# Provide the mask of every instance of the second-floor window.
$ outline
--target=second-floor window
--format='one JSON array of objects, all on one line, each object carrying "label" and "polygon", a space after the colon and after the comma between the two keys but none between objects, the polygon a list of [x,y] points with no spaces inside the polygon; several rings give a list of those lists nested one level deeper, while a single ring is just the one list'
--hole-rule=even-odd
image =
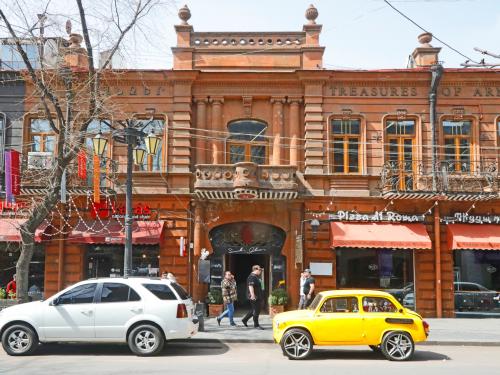
[{"label": "second-floor window", "polygon": [[162,160],[163,160],[162,154],[163,156],[164,139],[163,139],[165,123],[164,119],[140,119],[137,121],[145,126],[142,131],[146,134],[153,132],[156,136],[163,140],[159,143],[158,149],[155,155],[146,154],[142,165],[139,169],[143,171],[155,172],[163,170],[162,169],[163,164]]},{"label": "second-floor window", "polygon": [[361,123],[360,119],[331,119],[331,150],[334,173],[359,173],[360,167]]},{"label": "second-floor window", "polygon": [[472,125],[472,120],[462,120],[458,121],[450,120],[444,120],[442,123],[442,130],[444,142],[444,149],[443,158],[446,163],[446,166],[449,172],[471,172],[471,147]]},{"label": "second-floor window", "polygon": [[237,120],[228,124],[229,135],[226,147],[226,162],[229,164],[234,164],[240,162],[252,162],[258,164],[265,164],[267,159],[268,144],[264,135],[267,128],[267,124],[263,122],[255,120]]},{"label": "second-floor window", "polygon": [[393,175],[398,178],[393,179],[394,188],[402,190],[412,189],[414,183],[413,172],[414,174],[415,153],[414,149],[416,130],[416,120],[408,120],[386,119],[385,124],[386,146],[386,156],[391,168]]},{"label": "second-floor window", "polygon": [[56,136],[50,127],[49,120],[45,119],[31,119],[29,132],[30,132],[29,139],[30,137],[30,150],[34,152],[54,152],[56,144]]}]

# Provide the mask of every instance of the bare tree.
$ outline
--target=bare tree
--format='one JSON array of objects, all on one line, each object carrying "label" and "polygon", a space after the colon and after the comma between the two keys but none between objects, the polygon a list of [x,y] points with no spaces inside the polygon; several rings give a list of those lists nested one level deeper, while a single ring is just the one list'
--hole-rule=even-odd
[{"label": "bare tree", "polygon": [[[31,205],[29,218],[22,224],[20,231],[22,240],[21,251],[17,265],[17,296],[21,303],[27,301],[29,265],[33,255],[35,242],[35,232],[60,201],[61,182],[65,171],[75,159],[85,140],[87,129],[92,120],[108,115],[113,110],[107,107],[109,96],[103,95],[100,89],[100,81],[125,38],[139,28],[154,8],[168,3],[161,0],[75,0],[73,14],[70,9],[63,12],[51,8],[54,2],[47,0],[41,14],[29,16],[27,9],[34,3],[15,0],[9,6],[1,4],[0,9],[0,18],[10,37],[14,40],[17,50],[27,68],[26,78],[35,88],[33,95],[40,103],[52,130],[56,134],[57,140],[56,152],[54,156],[54,166],[45,178],[48,187],[47,192]],[[48,67],[43,64],[34,64],[22,47],[22,41],[28,37],[40,44],[40,33],[36,33],[47,19],[53,20],[53,26],[61,26],[63,18],[70,19],[81,28],[85,47],[83,57],[86,61],[83,68],[74,69],[63,61],[55,67]],[[103,34],[107,36],[107,54],[104,62],[96,63],[97,58],[94,49],[98,43],[103,43]],[[102,33],[93,32],[91,24],[97,24],[96,28],[102,28]],[[81,35],[71,34],[69,39],[81,39]],[[67,32],[71,33],[71,23],[66,23]]]}]

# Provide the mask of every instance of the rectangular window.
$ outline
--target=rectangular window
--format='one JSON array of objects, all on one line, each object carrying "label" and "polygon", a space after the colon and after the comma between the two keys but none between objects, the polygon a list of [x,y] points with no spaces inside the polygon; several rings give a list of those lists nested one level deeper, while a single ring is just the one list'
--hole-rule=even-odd
[{"label": "rectangular window", "polygon": [[332,164],[332,169],[334,173],[343,173],[347,174],[360,172],[360,162],[361,126],[361,121],[358,119],[333,119],[331,122],[331,141],[330,145]]},{"label": "rectangular window", "polygon": [[57,298],[59,304],[75,304],[92,303],[94,299],[94,296],[97,284],[95,283],[89,283],[91,284],[86,284],[75,287]]},{"label": "rectangular window", "polygon": [[141,169],[142,171],[157,172],[162,170],[163,166],[163,156],[162,158],[164,143],[165,119],[141,119],[137,122],[143,125],[142,131],[147,135],[153,133],[157,137],[161,139],[155,154],[154,155],[146,153]]},{"label": "rectangular window", "polygon": [[467,173],[471,171],[471,148],[472,126],[472,121],[468,120],[458,121],[446,120],[442,122],[444,142],[444,160],[448,171],[451,172]]},{"label": "rectangular window", "polygon": [[380,297],[364,297],[362,302],[363,306],[363,310],[366,312],[381,312],[388,313],[386,312],[394,313],[398,311],[395,305],[391,301],[386,298]]},{"label": "rectangular window", "polygon": [[49,120],[45,119],[31,119],[30,124],[30,135],[31,151],[40,152],[54,152],[56,144],[56,136],[50,126]]},{"label": "rectangular window", "polygon": [[334,298],[330,298],[325,301],[321,307],[320,312],[323,313],[354,313],[359,312],[358,302],[356,297],[338,297]]},{"label": "rectangular window", "polygon": [[406,307],[413,308],[414,300],[414,284],[413,255],[412,251],[408,250],[376,249],[355,249],[345,248],[336,250],[337,265],[337,287],[342,288],[373,289],[378,289],[385,290],[393,295]]},{"label": "rectangular window", "polygon": [[156,284],[143,284],[144,287],[158,298],[158,299],[163,300],[177,300],[177,298],[175,294],[169,286],[165,284],[159,284],[154,283]]},{"label": "rectangular window", "polygon": [[385,123],[386,144],[386,156],[387,160],[390,164],[392,176],[391,182],[394,190],[412,190],[414,187],[414,165],[416,161],[414,155],[414,149],[416,129],[416,120],[399,120],[387,119]]},{"label": "rectangular window", "polygon": [[103,303],[119,302],[136,301],[141,298],[137,299],[138,296],[136,292],[127,285],[119,283],[104,283],[102,289],[100,302]]}]

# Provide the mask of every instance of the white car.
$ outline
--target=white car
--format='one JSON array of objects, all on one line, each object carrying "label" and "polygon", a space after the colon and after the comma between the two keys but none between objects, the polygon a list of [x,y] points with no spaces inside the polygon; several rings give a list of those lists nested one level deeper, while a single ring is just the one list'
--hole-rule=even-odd
[{"label": "white car", "polygon": [[39,301],[13,306],[0,311],[0,334],[4,350],[10,355],[28,355],[35,351],[39,343],[58,342],[94,342],[127,343],[132,352],[140,356],[155,355],[161,351],[166,340],[190,338],[198,332],[198,321],[193,316],[194,307],[191,298],[180,285],[164,279],[144,278],[106,278],[82,281],[64,290],[44,301]]}]

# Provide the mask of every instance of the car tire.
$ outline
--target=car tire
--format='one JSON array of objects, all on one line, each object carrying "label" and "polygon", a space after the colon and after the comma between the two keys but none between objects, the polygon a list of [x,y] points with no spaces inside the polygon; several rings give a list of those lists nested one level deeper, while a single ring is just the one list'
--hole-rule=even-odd
[{"label": "car tire", "polygon": [[165,340],[161,331],[155,326],[147,324],[136,326],[132,331],[131,331],[127,339],[130,350],[135,354],[139,356],[153,356],[159,354],[162,350],[164,346]]},{"label": "car tire", "polygon": [[311,353],[313,349],[313,341],[311,335],[306,331],[302,329],[291,329],[286,331],[281,340],[280,345],[285,356],[292,360],[301,360],[307,358]]},{"label": "car tire", "polygon": [[385,357],[389,360],[394,361],[405,361],[410,359],[413,355],[415,348],[411,335],[406,332],[398,331],[393,331],[395,332],[390,332],[385,335],[382,341],[381,347],[381,351]]},{"label": "car tire", "polygon": [[37,348],[39,343],[38,337],[35,331],[30,326],[23,324],[17,324],[7,328],[2,335],[2,344],[3,348],[8,355],[15,356],[24,356],[33,354]]},{"label": "car tire", "polygon": [[381,352],[381,348],[380,345],[369,345],[369,346],[372,351],[376,353],[380,353]]}]

